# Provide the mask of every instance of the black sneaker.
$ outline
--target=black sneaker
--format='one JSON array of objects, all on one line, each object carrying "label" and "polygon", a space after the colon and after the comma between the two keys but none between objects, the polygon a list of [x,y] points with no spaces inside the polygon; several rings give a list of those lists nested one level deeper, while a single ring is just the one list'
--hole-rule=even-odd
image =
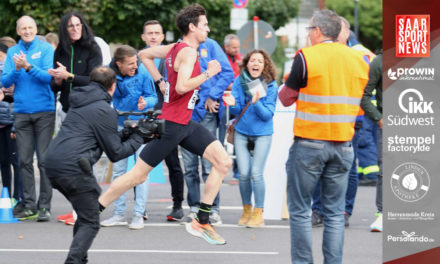
[{"label": "black sneaker", "polygon": [[14,216],[16,218],[19,220],[32,220],[37,219],[38,215],[38,214],[37,210],[32,209],[28,209],[23,207],[23,208],[15,213]]},{"label": "black sneaker", "polygon": [[323,217],[315,211],[313,211],[312,214],[312,227],[319,227],[323,225]]},{"label": "black sneaker", "polygon": [[50,216],[51,216],[49,209],[45,208],[40,208],[38,211],[38,216],[37,221],[40,222],[45,222],[50,220]]},{"label": "black sneaker", "polygon": [[170,221],[180,221],[182,220],[184,216],[183,210],[180,206],[180,208],[174,208],[173,206],[173,208],[169,215],[167,215],[167,220]]},{"label": "black sneaker", "polygon": [[370,179],[365,177],[361,179],[360,179],[358,183],[358,186],[374,186],[372,187],[376,186],[377,182],[377,180],[375,179]]},{"label": "black sneaker", "polygon": [[15,218],[16,216],[19,212],[20,212],[24,210],[24,206],[23,203],[20,202],[16,204],[13,209],[13,214]]},{"label": "black sneaker", "polygon": [[350,215],[348,213],[344,213],[345,227],[349,227],[349,219]]}]

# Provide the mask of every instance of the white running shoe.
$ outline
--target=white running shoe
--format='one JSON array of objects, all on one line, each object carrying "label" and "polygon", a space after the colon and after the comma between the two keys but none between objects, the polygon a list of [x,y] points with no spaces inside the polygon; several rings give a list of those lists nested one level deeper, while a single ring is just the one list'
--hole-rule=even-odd
[{"label": "white running shoe", "polygon": [[209,222],[210,220],[211,225],[215,226],[219,226],[219,225],[223,224],[222,220],[220,216],[217,212],[212,212],[209,217]]},{"label": "white running shoe", "polygon": [[136,230],[143,229],[144,227],[144,220],[142,215],[138,216],[139,215],[134,215],[132,219],[132,221],[128,227],[130,229]]},{"label": "white running shoe", "polygon": [[111,217],[105,220],[101,221],[100,225],[104,227],[118,226],[127,225],[128,223],[124,215],[118,215],[116,214]]},{"label": "white running shoe", "polygon": [[375,221],[370,225],[370,232],[382,232],[383,230],[383,225],[382,214],[383,213],[380,212],[376,213],[376,217],[377,217]]}]

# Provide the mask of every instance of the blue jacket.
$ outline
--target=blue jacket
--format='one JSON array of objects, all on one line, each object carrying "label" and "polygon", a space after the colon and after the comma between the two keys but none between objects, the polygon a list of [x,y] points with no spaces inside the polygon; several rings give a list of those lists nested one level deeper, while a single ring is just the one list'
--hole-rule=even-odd
[{"label": "blue jacket", "polygon": [[234,75],[226,55],[218,43],[214,40],[207,38],[206,41],[199,46],[199,53],[201,72],[206,71],[208,62],[215,59],[220,63],[222,71],[209,79],[200,86],[199,97],[199,103],[196,105],[191,119],[199,123],[204,117],[206,112],[205,105],[207,98],[211,98],[212,100],[221,102],[218,114],[220,118],[225,108],[222,99],[223,93],[234,80]]},{"label": "blue jacket", "polygon": [[[111,61],[110,66],[116,73],[117,82],[115,92],[113,95],[113,107],[120,111],[124,111],[145,112],[156,105],[157,101],[157,97],[153,80],[151,76],[142,63],[140,64],[135,75],[133,76],[122,76],[118,69],[114,60]],[[147,104],[143,110],[139,111],[137,107],[139,98],[141,95]],[[118,125],[123,126],[124,116],[120,116],[118,119]],[[129,116],[130,120],[137,120],[143,117],[142,116]]]},{"label": "blue jacket", "polygon": [[6,102],[4,101],[0,101],[0,125],[11,125],[14,123],[13,108],[13,103]]},{"label": "blue jacket", "polygon": [[[55,102],[54,95],[50,87],[51,77],[47,70],[53,67],[53,61],[54,51],[51,45],[36,38],[28,44],[20,40],[18,44],[8,49],[5,64],[1,78],[4,87],[9,87],[15,83],[14,96],[14,112],[27,114],[32,113],[55,111]],[[23,68],[18,71],[15,70],[15,64],[13,61],[14,54],[20,54],[20,50],[26,55],[26,59],[33,67],[28,73]]]},{"label": "blue jacket", "polygon": [[[249,107],[235,126],[236,131],[242,134],[250,136],[258,136],[273,135],[273,117],[275,110],[278,88],[276,81],[273,81],[268,84],[267,95],[259,100],[256,104],[250,103]],[[231,114],[238,116],[245,107],[247,103],[251,100],[250,96],[245,94],[240,83],[240,77],[237,77],[234,82],[232,89],[232,94],[235,98],[236,102],[235,106],[230,107]]]}]

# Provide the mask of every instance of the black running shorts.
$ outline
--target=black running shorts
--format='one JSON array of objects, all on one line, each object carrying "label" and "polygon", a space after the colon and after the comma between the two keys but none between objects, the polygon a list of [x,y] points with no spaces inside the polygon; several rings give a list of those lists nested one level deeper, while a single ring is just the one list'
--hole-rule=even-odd
[{"label": "black running shorts", "polygon": [[207,146],[216,140],[213,134],[200,124],[191,120],[187,125],[184,125],[165,120],[165,132],[160,139],[156,139],[147,144],[142,151],[139,157],[150,166],[153,167],[157,166],[164,158],[168,156],[175,147],[179,145],[191,152],[198,155],[202,156]]}]

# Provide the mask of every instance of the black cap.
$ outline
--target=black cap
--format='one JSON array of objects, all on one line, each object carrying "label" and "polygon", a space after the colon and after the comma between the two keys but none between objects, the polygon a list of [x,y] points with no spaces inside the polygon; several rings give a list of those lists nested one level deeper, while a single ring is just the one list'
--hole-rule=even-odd
[{"label": "black cap", "polygon": [[4,44],[0,42],[0,51],[6,53],[7,53],[8,48],[9,47]]}]

